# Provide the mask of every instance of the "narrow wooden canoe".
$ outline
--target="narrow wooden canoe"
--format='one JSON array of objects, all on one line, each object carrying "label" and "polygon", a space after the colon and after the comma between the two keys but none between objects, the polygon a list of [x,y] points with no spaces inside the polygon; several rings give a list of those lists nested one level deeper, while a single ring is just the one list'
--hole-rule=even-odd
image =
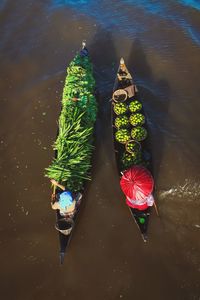
[{"label": "narrow wooden canoe", "polygon": [[[61,115],[60,113],[57,138],[54,145],[55,157],[50,166],[46,170],[46,177],[54,179],[58,182],[66,187],[73,195],[82,194],[82,198],[77,201],[74,213],[70,216],[64,216],[60,214],[60,210],[56,210],[56,223],[55,227],[59,235],[60,257],[60,263],[64,263],[64,257],[71,239],[83,199],[85,189],[87,180],[90,178],[92,154],[93,150],[94,129],[94,125],[96,118],[97,105],[95,97],[95,82],[93,77],[92,66],[89,57],[89,53],[84,42],[82,48],[69,65],[65,82],[63,93]],[[54,187],[53,194],[58,198],[62,190],[58,187]]]},{"label": "narrow wooden canoe", "polygon": [[[117,166],[120,179],[123,174],[123,172],[129,168],[133,165],[143,165],[152,172],[151,163],[151,154],[150,156],[148,137],[142,141],[139,142],[141,147],[140,150],[141,154],[140,159],[130,163],[128,167],[125,164],[122,158],[125,152],[127,153],[125,144],[121,143],[116,140],[116,132],[120,129],[116,127],[116,118],[119,116],[114,109],[115,105],[120,102],[125,104],[127,108],[129,108],[131,102],[137,100],[141,105],[141,109],[137,112],[144,114],[144,112],[138,91],[137,87],[134,84],[133,79],[126,66],[122,57],[118,70],[113,90],[112,104],[111,107],[111,119],[113,131],[113,140]],[[144,210],[140,210],[132,208],[128,206],[131,214],[141,233],[141,235],[145,243],[147,240],[147,235],[148,225],[150,213],[150,207]],[[122,115],[127,116],[129,120],[131,113],[129,109]],[[147,130],[146,121],[142,126]],[[133,127],[129,124],[128,130],[130,131]]]}]

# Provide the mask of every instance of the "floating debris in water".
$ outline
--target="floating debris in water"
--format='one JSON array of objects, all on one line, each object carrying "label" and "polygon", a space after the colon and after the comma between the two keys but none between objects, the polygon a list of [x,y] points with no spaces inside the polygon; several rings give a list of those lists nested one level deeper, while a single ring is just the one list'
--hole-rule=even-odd
[{"label": "floating debris in water", "polygon": [[38,145],[41,145],[42,143],[40,139],[38,137],[37,141]]}]

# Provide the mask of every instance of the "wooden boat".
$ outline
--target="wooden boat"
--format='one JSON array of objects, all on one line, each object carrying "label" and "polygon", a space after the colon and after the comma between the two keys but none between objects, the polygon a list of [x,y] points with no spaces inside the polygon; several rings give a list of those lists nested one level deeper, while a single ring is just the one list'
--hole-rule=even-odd
[{"label": "wooden boat", "polygon": [[[149,149],[148,138],[147,138],[140,142],[140,158],[130,163],[128,167],[127,166],[122,159],[127,151],[126,145],[117,141],[116,138],[116,134],[119,128],[116,127],[116,119],[120,116],[114,111],[116,110],[115,105],[120,102],[125,104],[127,108],[130,106],[130,103],[137,100],[140,104],[139,94],[137,88],[134,84],[133,79],[126,66],[122,57],[118,70],[113,90],[111,114],[113,133],[113,140],[116,160],[118,171],[120,178],[125,170],[129,168],[133,165],[143,165],[152,172],[151,163],[151,157]],[[128,206],[132,217],[137,225],[142,237],[145,243],[147,240],[147,232],[150,213],[150,207],[144,210],[139,210]],[[131,111],[130,113],[129,109],[123,114],[130,119]],[[144,111],[141,104],[141,108],[138,112],[144,115]],[[129,132],[133,127],[128,123],[129,129],[128,127]],[[141,126],[147,130],[146,123]]]},{"label": "wooden boat", "polygon": [[[46,172],[45,176],[58,182],[64,186],[73,194],[73,199],[78,193],[83,196],[87,181],[90,177],[91,162],[93,146],[93,133],[97,107],[95,96],[95,84],[92,72],[92,68],[85,42],[83,42],[82,48],[69,65],[63,92],[62,105],[61,113],[59,119],[57,138],[54,145],[55,157],[50,167],[46,168]],[[60,257],[60,263],[63,264],[65,254],[69,245],[77,218],[80,211],[81,204],[83,197],[76,202],[75,210],[70,214],[63,215],[58,208],[56,211],[56,223],[55,227],[58,232],[60,249],[59,253]],[[53,185],[53,198],[59,200],[60,193],[64,191],[59,188],[61,187]]]}]

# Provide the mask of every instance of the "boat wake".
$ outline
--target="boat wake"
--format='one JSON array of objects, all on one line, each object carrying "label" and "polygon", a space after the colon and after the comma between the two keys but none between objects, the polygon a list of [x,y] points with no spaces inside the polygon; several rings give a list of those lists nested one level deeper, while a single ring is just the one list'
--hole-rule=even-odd
[{"label": "boat wake", "polygon": [[176,196],[177,199],[181,198],[179,199],[185,198],[188,200],[186,201],[192,202],[195,200],[197,200],[200,195],[200,182],[195,182],[189,179],[186,179],[184,184],[182,185],[178,185],[173,187],[168,190],[163,190],[159,192],[159,196],[161,199],[166,198],[171,198],[172,196]]}]

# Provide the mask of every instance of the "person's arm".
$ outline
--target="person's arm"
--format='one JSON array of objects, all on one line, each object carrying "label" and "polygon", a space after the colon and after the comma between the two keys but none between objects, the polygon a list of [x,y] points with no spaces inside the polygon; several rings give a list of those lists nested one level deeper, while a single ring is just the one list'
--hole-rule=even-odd
[{"label": "person's arm", "polygon": [[118,73],[117,74],[118,80],[121,81],[122,79],[121,75]]},{"label": "person's arm", "polygon": [[60,189],[65,190],[65,187],[57,182],[56,180],[52,179],[50,180],[52,184],[60,188]]},{"label": "person's arm", "polygon": [[59,203],[57,202],[53,202],[55,203],[51,203],[51,206],[53,210],[59,209],[60,207],[59,208]]},{"label": "person's arm", "polygon": [[153,206],[154,202],[154,198],[152,194],[150,194],[147,198],[147,205],[149,206]]}]

